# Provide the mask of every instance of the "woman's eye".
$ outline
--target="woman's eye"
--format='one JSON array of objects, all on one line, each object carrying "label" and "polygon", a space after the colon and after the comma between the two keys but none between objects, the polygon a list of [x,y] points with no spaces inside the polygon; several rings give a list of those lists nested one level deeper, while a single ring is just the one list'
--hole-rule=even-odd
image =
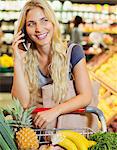
[{"label": "woman's eye", "polygon": [[44,19],[44,21],[48,21],[48,19]]},{"label": "woman's eye", "polygon": [[28,26],[33,27],[35,24],[36,23],[28,23]]},{"label": "woman's eye", "polygon": [[48,21],[49,20],[45,18],[41,21],[44,23]]}]

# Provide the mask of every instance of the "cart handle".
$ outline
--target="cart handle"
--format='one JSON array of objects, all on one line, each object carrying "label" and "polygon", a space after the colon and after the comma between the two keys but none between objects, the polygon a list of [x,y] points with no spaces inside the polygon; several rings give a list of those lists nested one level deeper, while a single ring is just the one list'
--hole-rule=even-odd
[{"label": "cart handle", "polygon": [[[77,110],[70,113],[69,114],[73,113],[71,114],[77,114],[77,113],[81,114],[82,113],[87,113],[85,112],[89,113],[93,113],[98,116],[98,118],[101,123],[101,129],[103,132],[107,132],[107,128],[105,118],[103,113],[99,108],[91,106],[87,106],[86,108],[81,108]],[[43,111],[45,111],[50,109],[52,108],[38,108],[34,109],[32,113],[37,113]]]}]

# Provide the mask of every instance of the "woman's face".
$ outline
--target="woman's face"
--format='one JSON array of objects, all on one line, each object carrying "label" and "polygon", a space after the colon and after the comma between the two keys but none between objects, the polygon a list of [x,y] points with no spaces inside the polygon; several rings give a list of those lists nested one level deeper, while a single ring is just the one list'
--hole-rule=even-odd
[{"label": "woman's face", "polygon": [[36,7],[32,9],[27,13],[26,20],[26,29],[27,33],[31,40],[35,42],[35,44],[41,46],[50,45],[51,43],[52,38],[53,34],[53,25],[47,18],[44,13],[43,9],[39,8],[40,7]]}]

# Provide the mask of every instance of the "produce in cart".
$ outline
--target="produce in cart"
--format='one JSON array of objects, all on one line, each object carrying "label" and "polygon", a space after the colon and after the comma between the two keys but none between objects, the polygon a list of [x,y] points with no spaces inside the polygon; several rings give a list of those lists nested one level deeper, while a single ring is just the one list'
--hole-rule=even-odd
[{"label": "produce in cart", "polygon": [[17,149],[16,145],[14,141],[15,137],[13,130],[11,129],[7,123],[7,121],[6,121],[2,111],[0,109],[0,149],[5,150],[17,150]]},{"label": "produce in cart", "polygon": [[52,136],[52,144],[55,145],[57,144],[67,149],[72,150],[78,150],[76,149],[81,150],[86,150],[90,147],[91,147],[97,143],[95,141],[91,141],[87,140],[84,136],[77,132],[70,130],[62,130],[57,132],[55,132],[57,133]]},{"label": "produce in cart", "polygon": [[[33,110],[36,107],[32,107],[28,109],[24,110],[19,101],[19,100],[16,99],[15,101],[15,99],[13,100],[11,105],[4,109],[4,113],[5,112],[11,115],[13,119],[14,120],[7,120],[7,121],[11,127],[12,126],[17,127],[17,131],[15,135],[15,140],[17,144],[19,149],[24,150],[31,149],[35,150],[39,147],[39,143],[38,138],[35,131],[31,128],[32,122],[31,114]],[[8,118],[7,116],[6,118]],[[14,148],[13,150],[15,150]]]},{"label": "produce in cart", "polygon": [[[15,99],[11,105],[11,106],[6,108],[2,110],[0,114],[2,114],[0,120],[0,124],[2,121],[2,126],[0,126],[0,142],[2,141],[4,143],[0,143],[0,147],[3,150],[18,150],[16,149],[23,150],[97,150],[103,150],[101,149],[108,150],[116,150],[117,144],[117,133],[111,133],[105,132],[107,128],[103,127],[103,132],[94,133],[90,128],[90,130],[86,129],[86,132],[83,128],[81,131],[77,129],[72,130],[70,129],[41,129],[35,129],[32,123],[32,119],[31,114],[34,108],[33,106],[29,109],[24,110],[20,103],[19,104],[19,100]],[[9,134],[7,138],[7,132],[2,132],[1,128],[9,128],[8,132],[12,133],[10,137]],[[87,112],[91,112],[92,107],[88,107],[85,109]],[[104,122],[102,114],[100,119],[103,120],[101,123],[105,126],[103,123],[105,123]],[[3,116],[5,115],[6,117]]]},{"label": "produce in cart", "polygon": [[109,132],[104,132],[106,133],[100,132],[98,132],[90,136],[90,139],[96,141],[97,143],[97,144],[90,148],[88,149],[91,150],[117,150],[117,133]]}]

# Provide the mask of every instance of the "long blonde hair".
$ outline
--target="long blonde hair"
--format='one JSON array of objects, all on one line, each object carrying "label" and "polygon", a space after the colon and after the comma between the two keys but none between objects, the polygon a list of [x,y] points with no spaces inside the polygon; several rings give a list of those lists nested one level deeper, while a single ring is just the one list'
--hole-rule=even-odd
[{"label": "long blonde hair", "polygon": [[[55,16],[54,12],[46,0],[29,0],[25,5],[21,13],[20,18],[19,18],[17,27],[16,32],[20,31],[25,24],[26,15],[28,11],[35,7],[38,7],[42,8],[48,20],[52,22],[54,29],[54,31],[52,39],[52,52],[51,50],[52,57],[50,70],[51,74],[51,77],[53,81],[53,99],[56,103],[60,103],[65,97],[67,89],[67,75],[68,77],[67,70],[67,56],[66,54],[67,44],[64,44],[62,40],[61,32],[60,31],[59,24]],[[32,47],[27,53],[26,57],[25,58],[25,74],[26,74],[28,79],[27,82],[29,88],[31,101],[33,106],[34,101],[41,98],[41,92],[39,84],[39,79],[37,71],[38,65],[37,50],[34,50]]]}]

